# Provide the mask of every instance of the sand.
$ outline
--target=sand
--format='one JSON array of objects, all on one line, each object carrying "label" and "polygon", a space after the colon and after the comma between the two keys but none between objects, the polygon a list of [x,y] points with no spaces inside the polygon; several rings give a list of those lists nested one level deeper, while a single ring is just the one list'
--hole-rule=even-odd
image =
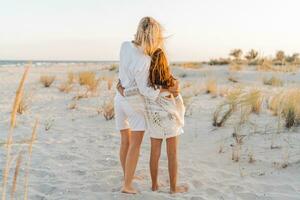
[{"label": "sand", "polygon": [[[229,87],[235,85],[227,80],[229,73],[226,66],[212,67],[208,66],[198,69],[185,69],[174,67],[175,74],[181,77],[182,84],[189,82],[193,83],[193,90],[185,89],[181,92],[186,96],[190,95],[190,104],[186,118],[185,133],[180,137],[179,150],[179,182],[189,186],[189,192],[183,194],[169,195],[167,160],[164,146],[160,163],[159,177],[163,185],[158,192],[152,192],[148,166],[150,145],[149,136],[145,135],[136,174],[142,176],[143,180],[135,180],[134,185],[139,189],[139,194],[133,196],[120,193],[122,174],[118,155],[120,136],[114,126],[114,120],[107,121],[97,111],[104,101],[113,101],[114,91],[108,91],[106,82],[102,81],[97,93],[91,97],[78,100],[76,109],[68,109],[72,99],[83,87],[78,85],[68,94],[59,91],[58,86],[65,80],[69,71],[76,72],[89,70],[96,71],[98,76],[105,76],[116,77],[116,72],[107,70],[107,66],[99,65],[89,65],[81,66],[57,64],[45,67],[41,66],[32,67],[25,88],[25,94],[30,94],[31,98],[29,108],[23,115],[18,115],[16,128],[14,134],[14,140],[17,144],[13,146],[15,152],[24,149],[24,163],[27,158],[27,146],[21,142],[30,137],[33,124],[36,117],[40,119],[37,141],[34,145],[29,180],[29,200],[48,199],[85,199],[89,200],[98,199],[141,199],[145,200],[158,199],[224,199],[229,200],[242,199],[249,200],[258,199],[295,200],[300,198],[300,128],[295,128],[291,130],[282,129],[282,133],[274,134],[277,125],[276,118],[266,110],[260,114],[251,116],[251,120],[256,122],[258,133],[251,136],[243,145],[241,157],[239,162],[232,161],[231,157],[232,149],[230,145],[234,143],[232,136],[233,131],[234,117],[224,127],[218,128],[212,127],[212,116],[216,106],[224,99],[220,97],[214,98],[202,92],[203,84],[208,77],[213,77],[217,79],[218,85]],[[23,72],[22,67],[0,67],[0,161],[1,171],[4,164],[5,148],[3,144],[7,136],[10,113],[16,88]],[[262,85],[262,78],[266,76],[270,77],[273,72],[258,72],[250,68],[233,74],[245,87],[256,86],[269,93],[275,92],[278,88]],[[297,73],[282,73],[276,74],[284,80],[286,88],[300,83],[300,72]],[[39,77],[44,74],[56,75],[56,80],[50,88],[44,88],[39,82]],[[16,195],[17,199],[21,199],[23,194],[24,168],[22,164]],[[256,162],[249,164],[248,159],[249,148],[253,154]],[[285,169],[280,166],[287,160],[288,165]],[[13,170],[11,170],[9,188],[10,189]],[[200,91],[198,95],[194,95],[196,88]],[[271,149],[271,144],[279,148]],[[221,145],[222,152],[218,153]]]}]

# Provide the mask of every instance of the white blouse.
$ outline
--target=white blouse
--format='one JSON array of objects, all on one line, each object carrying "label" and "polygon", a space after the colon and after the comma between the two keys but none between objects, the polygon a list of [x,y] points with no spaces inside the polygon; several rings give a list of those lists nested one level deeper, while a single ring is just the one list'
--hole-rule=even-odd
[{"label": "white blouse", "polygon": [[148,81],[149,71],[151,60],[151,56],[145,55],[141,49],[131,42],[127,41],[122,44],[120,52],[119,76],[122,86],[126,89],[137,87],[142,95],[150,99],[154,100],[159,96],[160,91],[148,86]]}]

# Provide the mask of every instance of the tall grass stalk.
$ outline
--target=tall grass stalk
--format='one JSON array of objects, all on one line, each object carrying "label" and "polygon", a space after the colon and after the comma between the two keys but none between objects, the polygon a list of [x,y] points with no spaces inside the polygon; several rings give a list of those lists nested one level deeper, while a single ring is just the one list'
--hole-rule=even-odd
[{"label": "tall grass stalk", "polygon": [[13,131],[15,127],[16,123],[16,121],[17,111],[21,101],[24,89],[24,85],[25,81],[27,78],[30,67],[28,66],[27,66],[20,81],[18,89],[17,89],[15,98],[12,110],[10,124],[9,130],[7,138],[7,143],[6,141],[7,146],[6,151],[6,159],[3,172],[2,191],[2,200],[6,200],[6,191],[8,175],[10,170],[10,162],[9,162],[11,159],[11,151],[13,139]]},{"label": "tall grass stalk", "polygon": [[39,121],[37,118],[33,127],[31,139],[29,145],[28,152],[29,150],[29,156],[28,160],[26,164],[25,172],[25,176],[24,191],[24,200],[27,200],[28,198],[28,190],[29,174],[29,168],[31,163],[32,151],[33,143],[35,142],[37,133],[36,128],[37,130],[38,121]]},{"label": "tall grass stalk", "polygon": [[14,195],[16,191],[17,187],[17,178],[19,174],[19,170],[21,165],[22,159],[22,152],[20,152],[17,159],[16,164],[14,176],[13,181],[11,192],[11,200],[15,199],[14,198]]}]

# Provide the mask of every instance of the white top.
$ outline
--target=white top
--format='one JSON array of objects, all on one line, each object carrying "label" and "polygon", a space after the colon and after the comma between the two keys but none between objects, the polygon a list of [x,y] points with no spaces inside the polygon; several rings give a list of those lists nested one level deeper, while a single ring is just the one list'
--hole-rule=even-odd
[{"label": "white top", "polygon": [[144,54],[142,50],[132,43],[127,41],[122,44],[120,52],[119,76],[122,86],[126,89],[137,87],[142,95],[153,100],[155,100],[158,96],[160,91],[148,86],[149,68],[150,68],[151,58],[150,56]]}]

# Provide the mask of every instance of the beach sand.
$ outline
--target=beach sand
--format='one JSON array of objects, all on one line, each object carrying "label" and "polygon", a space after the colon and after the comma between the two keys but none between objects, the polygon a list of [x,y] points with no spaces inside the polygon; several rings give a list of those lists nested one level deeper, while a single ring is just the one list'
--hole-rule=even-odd
[{"label": "beach sand", "polygon": [[[134,196],[120,193],[122,182],[122,172],[118,155],[120,140],[120,135],[115,129],[114,119],[107,121],[97,111],[104,101],[113,101],[114,89],[108,91],[106,81],[100,81],[100,87],[94,96],[76,101],[76,109],[68,109],[73,97],[84,88],[77,84],[70,93],[61,93],[58,88],[61,83],[66,80],[68,72],[95,71],[98,76],[117,77],[116,72],[108,70],[106,65],[90,65],[82,66],[57,64],[45,67],[41,66],[31,68],[25,84],[25,94],[30,94],[30,100],[29,109],[23,114],[17,116],[17,124],[14,134],[14,142],[22,144],[13,144],[13,153],[28,147],[21,142],[30,138],[34,120],[38,117],[40,121],[37,131],[38,137],[33,150],[29,181],[29,200],[50,199],[84,199],[88,200],[111,199],[141,199],[145,200],[176,199],[206,200],[217,199],[233,200],[238,199],[252,200],[256,199],[265,200],[269,199],[280,200],[300,200],[300,128],[294,128],[289,131],[285,129],[279,134],[274,134],[277,126],[276,118],[264,107],[263,112],[258,115],[253,114],[250,119],[255,122],[257,134],[254,134],[245,141],[242,147],[240,161],[235,163],[231,158],[232,152],[231,144],[235,143],[232,137],[234,118],[229,120],[224,127],[216,128],[212,125],[213,112],[224,98],[219,96],[214,98],[202,91],[207,77],[214,77],[220,86],[232,87],[234,83],[227,81],[229,74],[226,66],[206,66],[199,69],[185,69],[178,67],[174,67],[175,75],[180,78],[182,84],[192,82],[192,89],[182,89],[183,96],[190,96],[185,123],[184,134],[180,136],[179,149],[179,183],[187,184],[190,188],[186,194],[169,195],[167,161],[164,143],[160,164],[159,179],[163,185],[158,192],[152,192],[150,188],[151,184],[149,172],[149,135],[145,135],[136,174],[142,176],[143,180],[135,180],[134,184],[140,192]],[[10,114],[16,89],[23,72],[23,67],[0,67],[0,161],[1,171],[5,161],[5,147],[3,143],[7,138]],[[234,76],[246,87],[257,87],[269,93],[276,92],[277,88],[263,85],[262,78],[266,76],[271,77],[273,72],[258,72],[250,67],[240,72],[234,72]],[[285,83],[286,88],[300,83],[300,72],[296,73],[276,73]],[[48,88],[43,87],[39,82],[40,75],[56,75],[54,83]],[[17,199],[21,199],[23,194],[24,166],[22,166],[20,173],[16,195]],[[255,162],[249,164],[248,159],[249,148],[253,154]],[[9,189],[14,170],[11,170],[9,181]],[[285,168],[281,167],[286,160],[289,165]],[[28,153],[24,152],[24,163]],[[200,91],[195,97],[195,89]],[[279,148],[271,149],[271,144]]]}]

